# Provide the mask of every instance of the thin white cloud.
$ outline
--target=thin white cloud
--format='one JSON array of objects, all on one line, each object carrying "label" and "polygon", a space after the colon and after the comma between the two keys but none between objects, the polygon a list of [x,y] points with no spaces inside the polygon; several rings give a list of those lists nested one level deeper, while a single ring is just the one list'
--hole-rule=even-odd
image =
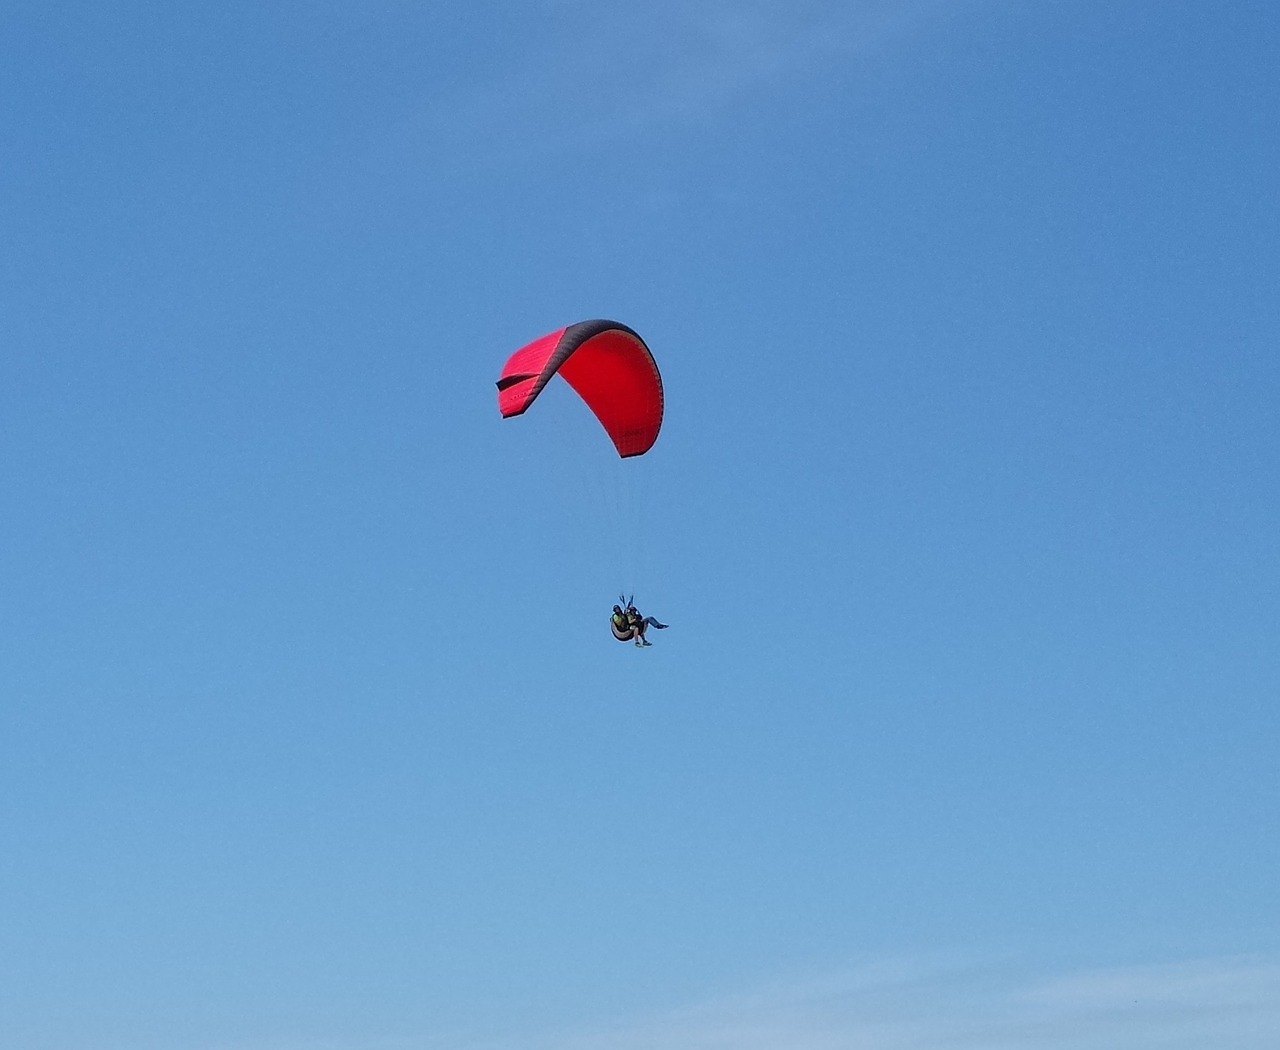
[{"label": "thin white cloud", "polygon": [[[667,133],[694,133],[710,138],[750,118],[752,104],[770,94],[805,88],[896,47],[907,46],[912,37],[998,0],[635,0],[545,0],[522,9],[530,34],[525,44],[507,44],[452,82],[434,81],[366,128],[367,139],[357,155],[342,162],[344,174],[325,170],[315,192],[326,214],[348,222],[353,208],[397,216],[427,185],[432,201],[448,186],[471,186],[475,175],[499,176],[518,188],[527,174],[585,169],[615,149],[647,148]],[[630,203],[645,214],[661,215],[679,207],[688,189],[667,184],[661,170],[635,170]]]},{"label": "thin white cloud", "polygon": [[942,17],[954,17],[965,3],[942,4],[935,0],[865,0],[859,3],[817,1],[756,0],[750,3],[728,2],[692,5],[680,28],[683,45],[668,52],[666,61],[654,67],[643,91],[621,108],[629,121],[702,120],[711,118],[737,99],[787,80],[800,81],[829,73],[836,65],[879,50]]},{"label": "thin white cloud", "polygon": [[1257,957],[1235,957],[1166,965],[1100,969],[1032,976],[1007,963],[996,966],[888,963],[807,980],[769,986],[611,1024],[550,1032],[524,1032],[497,1039],[436,1032],[392,1040],[287,1040],[219,1047],[215,1050],[481,1050],[1211,1050],[1276,1050],[1280,1045],[1280,960]]},{"label": "thin white cloud", "polygon": [[1201,961],[1189,964],[1074,973],[1046,978],[1022,978],[1009,971],[881,967],[710,1002],[597,1030],[519,1040],[529,1050],[847,1050],[1199,1050],[1273,1050],[1280,1045],[1280,962],[1250,958]]},{"label": "thin white cloud", "polygon": [[544,5],[542,10],[557,26],[558,43],[525,57],[511,55],[500,78],[470,83],[450,96],[429,100],[413,119],[418,134],[439,144],[441,135],[464,140],[476,149],[561,151],[571,142],[616,138],[670,125],[687,126],[713,121],[733,102],[784,82],[822,76],[839,64],[881,49],[919,29],[972,7],[975,0],[708,0],[695,4],[666,0],[630,3],[617,0],[567,0]]}]

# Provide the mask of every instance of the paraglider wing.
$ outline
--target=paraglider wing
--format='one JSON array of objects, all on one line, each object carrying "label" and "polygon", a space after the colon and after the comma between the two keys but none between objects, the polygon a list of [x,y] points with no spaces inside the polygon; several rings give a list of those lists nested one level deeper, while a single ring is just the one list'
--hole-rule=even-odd
[{"label": "paraglider wing", "polygon": [[526,412],[551,377],[558,373],[563,377],[597,416],[622,458],[645,454],[655,443],[663,418],[663,393],[660,374],[650,351],[638,333],[621,323],[605,320],[588,320],[548,333],[510,355],[497,384],[499,408],[504,418]]}]

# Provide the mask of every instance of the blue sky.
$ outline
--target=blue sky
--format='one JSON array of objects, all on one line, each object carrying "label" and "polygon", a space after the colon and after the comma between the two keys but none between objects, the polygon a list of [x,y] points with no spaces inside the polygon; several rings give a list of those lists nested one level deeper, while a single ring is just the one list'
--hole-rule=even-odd
[{"label": "blue sky", "polygon": [[[16,2],[0,24],[0,1044],[39,1050],[328,1050],[787,1047],[802,1050],[1273,1048],[1280,1040],[1280,795],[1277,322],[1280,11],[1267,2],[821,0],[157,5]],[[654,451],[625,465],[568,389],[552,387],[524,418],[500,420],[492,385],[508,352],[541,333],[587,317],[616,317],[644,334],[664,371],[668,417]],[[673,626],[642,653],[611,641],[604,618],[620,586]]]}]

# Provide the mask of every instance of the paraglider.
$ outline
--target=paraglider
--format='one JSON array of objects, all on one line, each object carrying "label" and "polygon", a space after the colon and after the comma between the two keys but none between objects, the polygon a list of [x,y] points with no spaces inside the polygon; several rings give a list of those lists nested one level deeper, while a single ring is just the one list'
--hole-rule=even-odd
[{"label": "paraglider", "polygon": [[600,421],[622,458],[644,455],[655,444],[663,419],[663,392],[661,378],[650,350],[635,330],[614,321],[588,320],[553,331],[517,350],[508,358],[497,383],[499,408],[504,419],[521,414],[529,408],[552,377],[558,374],[574,389]]},{"label": "paraglider", "polygon": [[[586,404],[604,428],[621,459],[643,456],[654,446],[661,428],[664,408],[662,380],[651,351],[637,332],[620,322],[600,319],[579,322],[551,332],[515,351],[506,361],[497,384],[499,410],[505,419],[527,412],[551,378],[560,375]],[[652,645],[645,636],[648,628],[666,629],[656,618],[641,616],[631,600],[624,600],[625,607],[615,604],[610,622],[613,636],[620,641],[633,641],[638,648]]]}]

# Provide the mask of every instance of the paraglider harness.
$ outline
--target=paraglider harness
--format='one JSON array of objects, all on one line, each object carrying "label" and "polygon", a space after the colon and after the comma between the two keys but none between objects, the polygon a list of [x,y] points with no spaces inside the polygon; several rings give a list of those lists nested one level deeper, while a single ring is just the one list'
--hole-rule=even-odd
[{"label": "paraglider harness", "polygon": [[629,600],[620,595],[620,604],[614,608],[619,610],[610,616],[611,631],[616,640],[624,642],[634,640],[639,630],[630,620],[625,611],[633,606],[634,594]]}]

